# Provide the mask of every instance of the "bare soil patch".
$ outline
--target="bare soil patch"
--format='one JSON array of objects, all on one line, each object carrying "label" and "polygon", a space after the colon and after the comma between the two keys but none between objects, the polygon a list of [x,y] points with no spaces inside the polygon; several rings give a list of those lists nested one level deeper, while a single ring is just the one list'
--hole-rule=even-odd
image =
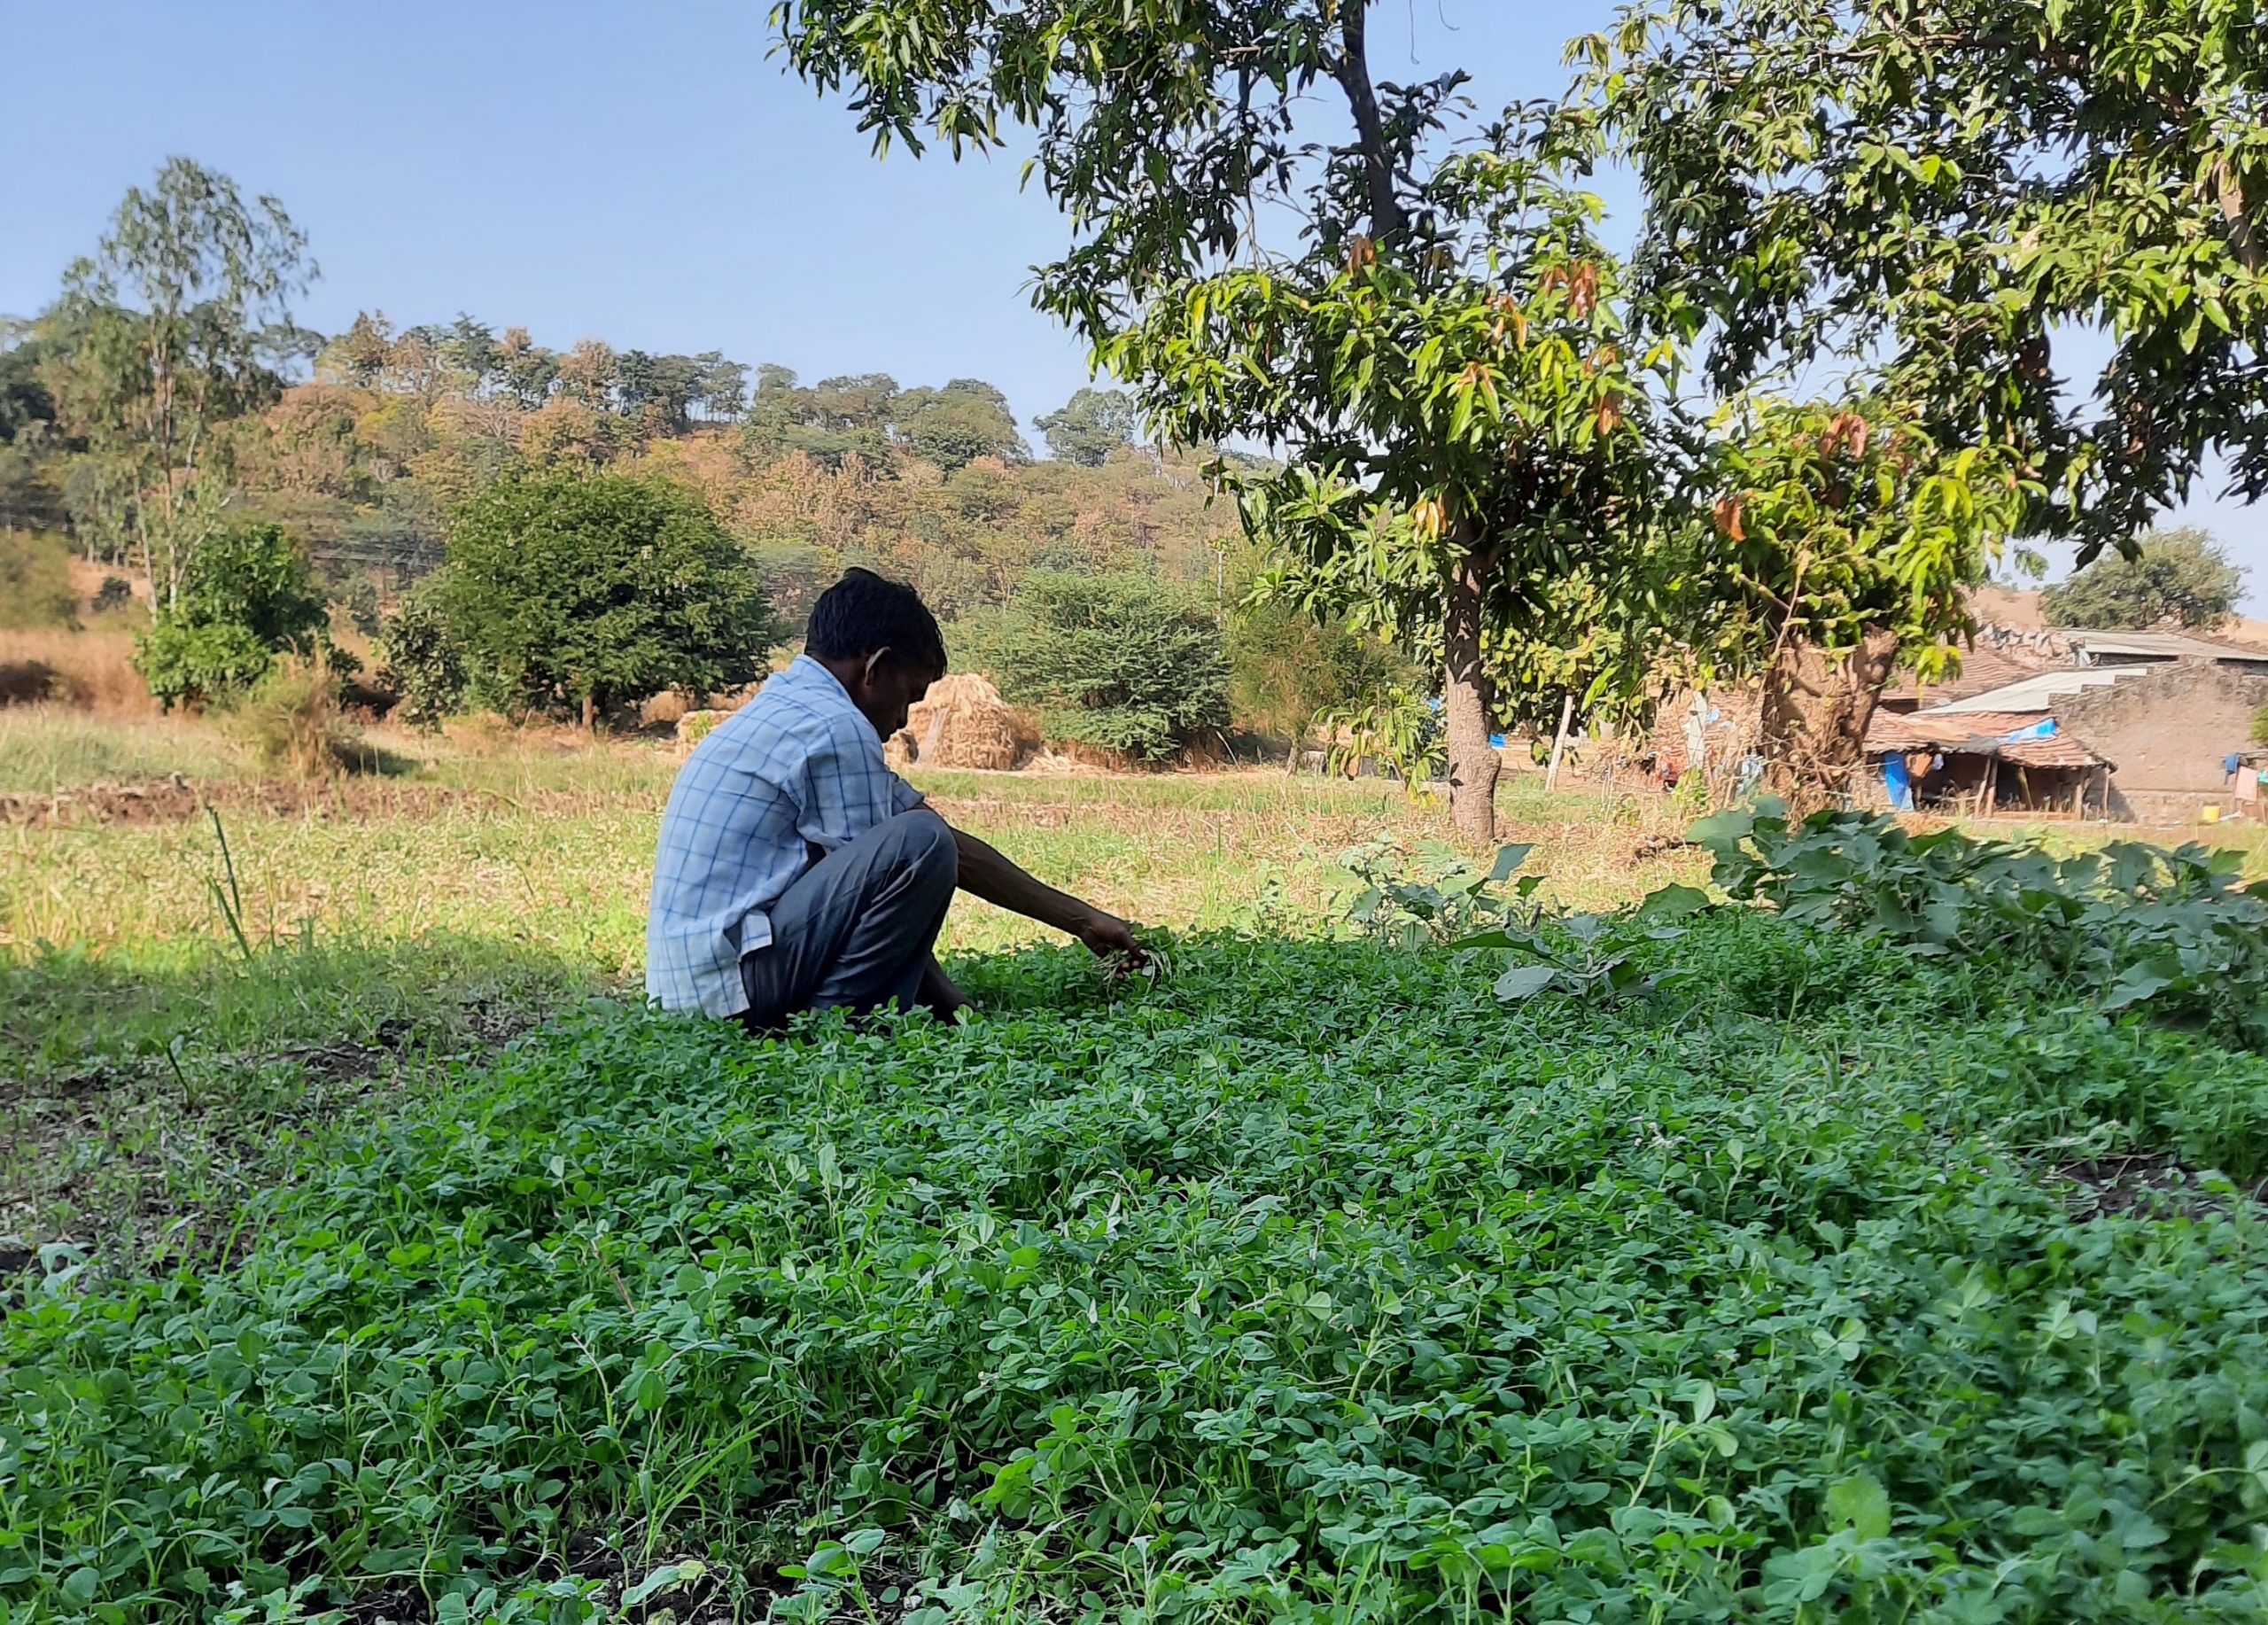
[{"label": "bare soil patch", "polygon": [[[225,1202],[183,1195],[177,1174],[194,1164],[206,1191],[250,1189],[276,1133],[339,1114],[389,1088],[395,1066],[442,1065],[493,1054],[545,1019],[546,1011],[474,998],[465,1001],[444,1033],[409,1019],[384,1021],[365,1043],[342,1039],[196,1058],[192,1065],[203,1078],[281,1065],[299,1071],[301,1086],[271,1092],[256,1103],[196,1086],[163,1055],[105,1059],[45,1078],[0,1072],[0,1131],[9,1138],[9,1155],[0,1162],[0,1315],[8,1309],[12,1287],[37,1268],[39,1241],[58,1240],[107,1254],[118,1248],[148,1256],[218,1257],[229,1244]],[[43,1233],[58,1209],[70,1215],[61,1233]]]},{"label": "bare soil patch", "polygon": [[[2137,1153],[2065,1163],[2052,1170],[2051,1178],[2068,1188],[2070,1202],[2080,1217],[2201,1216],[2223,1207],[2223,1197],[2205,1186],[2202,1175],[2171,1155],[2159,1153]],[[2241,1194],[2255,1201],[2268,1200],[2268,1178],[2239,1188]]]}]

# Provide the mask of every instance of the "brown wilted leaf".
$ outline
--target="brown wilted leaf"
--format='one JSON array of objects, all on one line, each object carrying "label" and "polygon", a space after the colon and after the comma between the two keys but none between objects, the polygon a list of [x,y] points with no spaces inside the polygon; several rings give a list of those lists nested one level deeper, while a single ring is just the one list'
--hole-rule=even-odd
[{"label": "brown wilted leaf", "polygon": [[1493,328],[1494,338],[1501,343],[1509,331],[1516,346],[1524,346],[1527,331],[1528,323],[1517,300],[1509,294],[1498,294],[1489,300],[1490,307],[1497,315]]},{"label": "brown wilted leaf", "polygon": [[1617,398],[1610,393],[1599,398],[1596,411],[1596,431],[1602,435],[1610,434],[1624,422],[1624,414]]},{"label": "brown wilted leaf", "polygon": [[1364,276],[1376,265],[1378,257],[1375,244],[1369,236],[1358,234],[1351,239],[1348,268],[1350,275],[1358,277]]},{"label": "brown wilted leaf", "polygon": [[1872,427],[1861,414],[1845,412],[1833,416],[1821,440],[1821,455],[1830,459],[1846,448],[1852,456],[1860,459],[1865,455]]},{"label": "brown wilted leaf", "polygon": [[1585,262],[1576,267],[1569,278],[1570,306],[1573,315],[1580,318],[1588,316],[1596,305],[1600,284],[1599,268],[1595,263]]},{"label": "brown wilted leaf", "polygon": [[1743,505],[1740,497],[1729,495],[1720,499],[1714,506],[1713,517],[1716,528],[1720,533],[1736,542],[1745,540]]}]

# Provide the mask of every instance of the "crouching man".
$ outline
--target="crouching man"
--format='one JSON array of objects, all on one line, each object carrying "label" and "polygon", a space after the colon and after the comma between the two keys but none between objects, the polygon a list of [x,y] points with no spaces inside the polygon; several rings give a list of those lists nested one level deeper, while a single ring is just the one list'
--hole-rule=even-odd
[{"label": "crouching man", "polygon": [[884,760],[882,742],[905,727],[910,707],[947,668],[939,625],[912,588],[854,568],[820,596],[808,622],[805,651],[698,745],[678,776],[662,822],[648,928],[648,992],[663,1007],[739,1020],[752,1031],[773,1030],[796,1011],[924,1007],[950,1018],[968,1002],[936,964],[933,949],[955,888],[1076,937],[1096,953],[1141,954],[1127,922],[1035,880],[984,843],[950,828]]}]

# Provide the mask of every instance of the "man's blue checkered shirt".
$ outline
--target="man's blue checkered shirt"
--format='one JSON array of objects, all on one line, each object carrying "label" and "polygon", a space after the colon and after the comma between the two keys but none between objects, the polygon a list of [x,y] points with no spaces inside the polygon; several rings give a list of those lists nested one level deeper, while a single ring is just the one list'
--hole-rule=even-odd
[{"label": "man's blue checkered shirt", "polygon": [[887,819],[922,804],[919,792],[887,767],[878,735],[835,676],[810,657],[800,657],[699,743],[678,776],[663,819],[648,928],[647,985],[649,997],[665,1008],[732,1017],[748,1007],[739,960],[773,940],[767,911],[810,865],[812,847],[831,852]]}]

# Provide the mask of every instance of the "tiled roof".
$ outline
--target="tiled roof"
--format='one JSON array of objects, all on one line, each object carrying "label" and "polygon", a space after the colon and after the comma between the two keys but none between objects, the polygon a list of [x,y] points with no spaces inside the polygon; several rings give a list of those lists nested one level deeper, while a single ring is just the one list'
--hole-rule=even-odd
[{"label": "tiled roof", "polygon": [[1876,750],[1912,750],[1955,744],[1973,739],[2002,737],[2039,725],[2039,716],[2024,712],[1943,714],[1935,712],[1899,714],[1876,711],[1868,734],[1868,749]]},{"label": "tiled roof", "polygon": [[1884,694],[1884,700],[1913,699],[1922,704],[1942,704],[1961,699],[2023,680],[2039,671],[2038,664],[2024,664],[1989,647],[1979,647],[1963,652],[1960,673],[1949,680],[1922,685],[1908,672]]},{"label": "tiled roof", "polygon": [[2031,767],[2079,767],[2102,765],[2102,759],[2066,734],[2013,740],[2008,736],[2038,727],[2041,718],[2030,712],[1967,712],[1949,714],[1942,711],[1902,715],[1877,711],[1869,726],[1866,749],[1876,755],[1928,750],[1973,755],[1990,755]]},{"label": "tiled roof", "polygon": [[2080,768],[2104,766],[2103,759],[2070,735],[2058,735],[2000,743],[1992,751],[2003,760],[2023,766],[2047,768]]}]

